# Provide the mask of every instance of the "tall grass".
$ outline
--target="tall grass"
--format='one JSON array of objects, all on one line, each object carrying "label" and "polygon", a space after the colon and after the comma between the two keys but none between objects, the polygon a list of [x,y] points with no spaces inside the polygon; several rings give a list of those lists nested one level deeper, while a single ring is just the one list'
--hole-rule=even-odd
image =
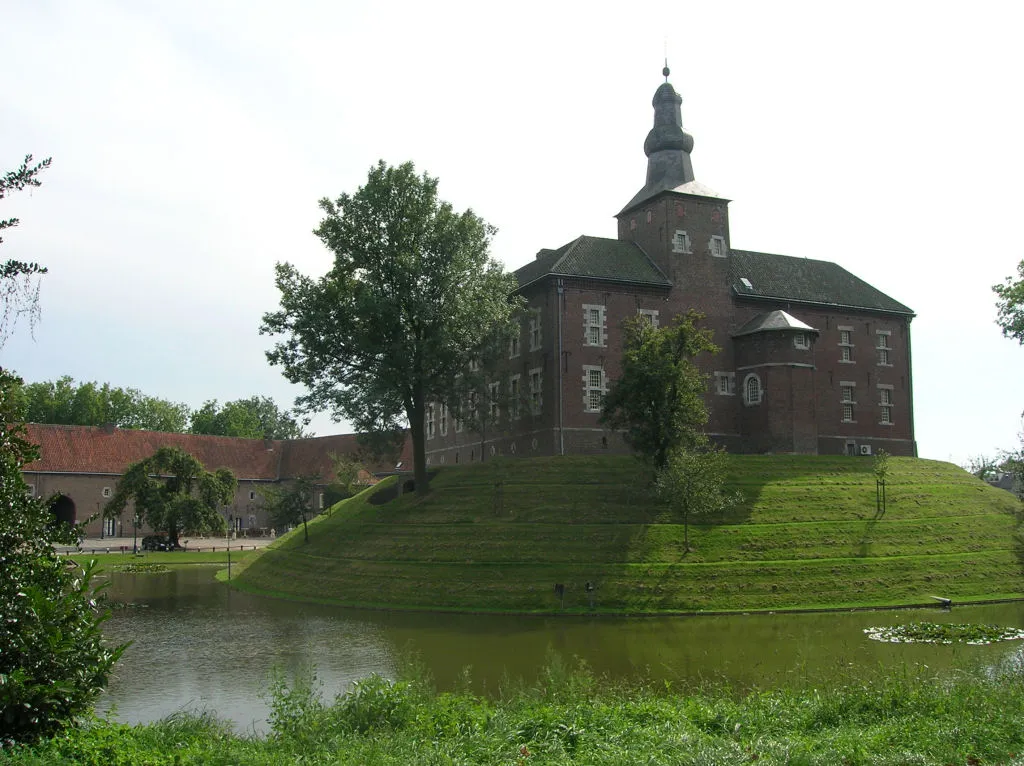
[{"label": "tall grass", "polygon": [[159,723],[129,727],[100,720],[32,748],[0,753],[0,764],[291,764],[793,764],[967,764],[1024,763],[1024,681],[1018,673],[995,678],[964,674],[939,680],[923,668],[911,669],[879,682],[865,683],[854,678],[830,688],[757,690],[746,693],[708,686],[678,691],[663,683],[612,683],[595,677],[585,665],[568,663],[553,655],[534,684],[505,682],[495,698],[472,694],[467,681],[459,691],[439,693],[419,674],[393,681],[373,675],[347,693],[327,700],[312,674],[290,685],[277,682],[271,689],[270,733],[263,737],[238,735],[210,714],[176,715]]}]

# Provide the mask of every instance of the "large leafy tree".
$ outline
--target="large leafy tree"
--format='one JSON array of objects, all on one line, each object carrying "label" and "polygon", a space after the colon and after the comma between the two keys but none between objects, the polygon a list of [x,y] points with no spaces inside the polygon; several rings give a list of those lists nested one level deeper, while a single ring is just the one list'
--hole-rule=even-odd
[{"label": "large leafy tree", "polygon": [[717,353],[711,331],[697,326],[702,316],[692,310],[663,328],[655,328],[642,316],[627,320],[624,326],[625,339],[620,377],[612,385],[604,403],[602,422],[614,428],[623,430],[627,442],[658,471],[665,467],[673,450],[698,448],[705,440],[703,429],[709,417],[703,399],[708,381],[693,361],[700,353]]},{"label": "large leafy tree", "polygon": [[298,477],[284,485],[266,487],[262,492],[268,515],[277,528],[283,528],[303,523],[304,543],[309,543],[307,520],[314,514],[313,499],[318,490],[318,477],[311,476],[307,477]]},{"label": "large leafy tree", "polygon": [[[46,273],[47,269],[37,263],[9,259],[0,261],[0,347],[2,347],[20,318],[27,317],[31,329],[39,318],[39,276]],[[21,166],[0,176],[0,200],[12,192],[40,186],[39,174],[51,164],[50,158],[34,164],[32,155],[26,155]],[[16,218],[0,219],[0,231],[17,226],[20,221]],[[4,241],[0,235],[0,244]]]},{"label": "large leafy tree", "polygon": [[348,419],[360,431],[393,433],[407,423],[411,434],[414,456],[414,475],[417,493],[427,492],[424,427],[425,408],[428,402],[451,400],[454,382],[466,369],[494,327],[508,321],[515,304],[508,298],[516,287],[514,277],[489,257],[488,248],[495,230],[470,210],[460,213],[437,197],[437,179],[416,173],[411,162],[393,168],[382,162],[371,169],[366,183],[353,194],[319,202],[325,216],[315,232],[334,255],[333,267],[318,280],[302,274],[290,263],[277,264],[276,283],[281,295],[281,309],[265,314],[260,332],[284,337],[267,353],[270,363],[281,366],[286,377],[308,389],[296,402],[305,412],[330,411],[336,419]]},{"label": "large leafy tree", "polygon": [[191,414],[191,433],[250,438],[281,439],[294,439],[309,436],[292,415],[278,407],[270,397],[253,396],[248,398],[227,402],[221,407],[215,399],[205,402],[201,408]]},{"label": "large leafy tree", "polygon": [[104,508],[104,516],[108,518],[121,515],[130,501],[134,501],[134,508],[139,520],[158,532],[164,532],[171,542],[177,545],[181,533],[202,534],[216,533],[223,534],[226,530],[224,518],[219,512],[220,506],[229,504],[234,497],[237,481],[230,470],[221,467],[214,472],[207,471],[195,457],[177,447],[161,447],[150,457],[130,465],[119,482],[115,492]]},{"label": "large leafy tree", "polygon": [[1004,336],[1017,339],[1020,343],[1024,345],[1024,259],[1017,266],[1018,279],[1007,277],[1002,284],[995,285],[992,289],[997,294],[997,323],[1001,328]]},{"label": "large leafy tree", "polygon": [[107,383],[86,382],[77,383],[68,375],[55,380],[31,383],[23,386],[24,414],[28,422],[71,425],[101,425],[109,423],[125,428],[172,432],[184,432],[189,416],[189,408],[184,404],[149,396],[136,389],[115,387]]},{"label": "large leafy tree", "polygon": [[89,713],[123,648],[103,644],[100,625],[108,613],[97,604],[98,593],[92,584],[93,565],[81,567],[57,554],[53,545],[78,543],[80,529],[55,522],[50,508],[52,500],[32,498],[20,470],[39,456],[37,448],[26,441],[24,427],[12,405],[11,393],[17,388],[18,380],[0,368],[0,573],[0,705],[0,747],[13,742],[30,742],[53,733]]}]

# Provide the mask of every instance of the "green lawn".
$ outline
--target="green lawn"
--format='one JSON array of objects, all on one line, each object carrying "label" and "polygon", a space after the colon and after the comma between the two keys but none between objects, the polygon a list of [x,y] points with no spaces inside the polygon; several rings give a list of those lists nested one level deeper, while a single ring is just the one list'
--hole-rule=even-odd
[{"label": "green lawn", "polygon": [[683,525],[655,501],[646,470],[631,457],[602,456],[511,460],[443,469],[436,474],[429,497],[405,496],[374,505],[373,495],[388,492],[393,478],[321,515],[311,525],[308,545],[300,528],[245,561],[235,586],[288,598],[378,607],[531,612],[560,611],[553,585],[565,584],[565,612],[591,611],[584,583],[594,583],[594,612],[637,613],[798,609],[928,603],[934,594],[962,601],[1024,595],[1024,566],[1017,533],[1022,505],[1008,493],[989,487],[950,463],[892,457],[887,513],[877,518],[871,460],[841,457],[781,456],[731,456],[732,486],[745,500],[726,515],[690,524],[690,552],[685,552]]}]

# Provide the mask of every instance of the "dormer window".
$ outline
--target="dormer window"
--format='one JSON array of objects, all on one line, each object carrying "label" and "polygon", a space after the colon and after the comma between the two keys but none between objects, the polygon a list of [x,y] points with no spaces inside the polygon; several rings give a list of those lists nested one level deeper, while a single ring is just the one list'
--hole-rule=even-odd
[{"label": "dormer window", "polygon": [[676,230],[672,240],[672,251],[675,253],[681,253],[688,254],[692,253],[690,239],[686,231],[682,230]]}]

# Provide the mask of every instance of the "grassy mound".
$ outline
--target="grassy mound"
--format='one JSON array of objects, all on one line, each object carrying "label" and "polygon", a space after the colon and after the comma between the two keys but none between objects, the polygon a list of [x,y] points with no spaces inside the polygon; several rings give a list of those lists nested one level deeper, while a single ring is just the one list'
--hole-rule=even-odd
[{"label": "grassy mound", "polygon": [[[643,613],[826,608],[928,603],[932,594],[963,601],[1024,595],[1024,564],[1015,536],[1021,504],[1006,492],[989,487],[950,463],[893,457],[886,514],[877,517],[871,461],[841,457],[787,456],[731,456],[732,487],[742,493],[745,501],[726,515],[690,524],[690,553],[683,546],[683,524],[655,501],[645,469],[632,457],[603,456],[508,460],[440,470],[426,499],[407,495],[374,505],[373,494],[388,491],[391,479],[317,517],[305,544],[301,528],[248,559],[235,581],[238,587],[283,597],[362,606],[490,611]],[[565,584],[564,606],[554,594],[555,583]],[[583,585],[594,582],[593,607]]]}]

